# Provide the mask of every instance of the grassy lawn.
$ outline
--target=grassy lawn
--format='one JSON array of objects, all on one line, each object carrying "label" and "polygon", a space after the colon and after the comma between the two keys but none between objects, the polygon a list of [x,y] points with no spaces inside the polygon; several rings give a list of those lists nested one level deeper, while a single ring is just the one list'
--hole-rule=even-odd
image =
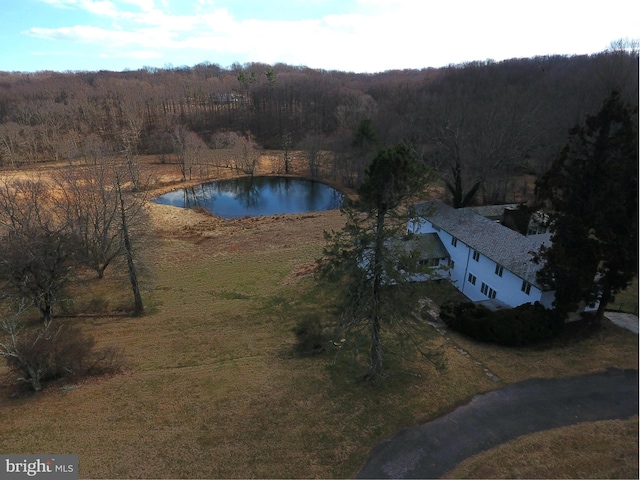
[{"label": "grassy lawn", "polygon": [[618,294],[613,302],[609,305],[609,309],[638,315],[639,290],[638,279],[637,276],[626,289]]},{"label": "grassy lawn", "polygon": [[455,470],[446,474],[443,478],[638,478],[638,416],[631,419],[583,423],[568,427],[537,433],[519,438],[462,462]]},{"label": "grassy lawn", "polygon": [[566,325],[563,332],[556,338],[540,345],[517,348],[504,347],[476,342],[453,332],[449,334],[451,341],[466,351],[470,356],[479,360],[505,383],[519,382],[528,378],[555,378],[603,371],[610,367],[638,369],[638,336],[605,320],[599,328],[570,323]]},{"label": "grassy lawn", "polygon": [[[183,236],[160,235],[145,247],[150,269],[146,279],[148,313],[142,317],[81,317],[62,320],[76,323],[97,338],[99,344],[123,346],[130,368],[122,375],[86,380],[67,389],[58,384],[37,395],[11,398],[7,388],[0,389],[0,451],[14,453],[78,453],[81,478],[272,478],[295,477],[345,478],[354,475],[375,444],[402,427],[440,415],[476,394],[534,376],[558,377],[600,371],[608,367],[638,368],[638,336],[612,326],[574,341],[567,337],[538,348],[509,349],[480,345],[455,335],[443,336],[433,330],[427,342],[443,349],[447,369],[441,371],[416,356],[389,356],[390,373],[384,382],[374,387],[356,380],[353,358],[347,351],[302,358],[293,355],[295,323],[305,315],[329,316],[333,306],[304,273],[322,250],[322,229],[341,224],[336,212],[300,218],[288,217],[261,222],[241,221],[219,234]],[[89,289],[92,303],[116,306],[126,302],[127,293],[112,289],[107,278],[104,284],[95,281]],[[525,476],[556,476],[555,472],[535,471]],[[485,374],[486,367],[503,381],[497,384]],[[497,476],[509,476],[510,470],[497,470]],[[628,455],[623,449],[614,455]]]}]

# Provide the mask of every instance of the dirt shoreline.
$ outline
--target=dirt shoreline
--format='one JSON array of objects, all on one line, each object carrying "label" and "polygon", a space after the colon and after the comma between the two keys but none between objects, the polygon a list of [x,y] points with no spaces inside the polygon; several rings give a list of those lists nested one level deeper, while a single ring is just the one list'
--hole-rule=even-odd
[{"label": "dirt shoreline", "polygon": [[[339,210],[301,214],[296,214],[226,219],[215,216],[203,210],[196,210],[158,204],[152,201],[153,198],[178,189],[191,187],[199,184],[248,176],[232,168],[196,165],[193,170],[198,173],[188,180],[183,180],[178,163],[159,162],[156,156],[139,156],[140,176],[149,186],[142,193],[148,197],[147,207],[153,231],[162,237],[216,238],[228,246],[237,243],[247,243],[246,239],[241,242],[232,236],[250,231],[258,236],[249,242],[254,245],[286,244],[286,237],[292,235],[305,238],[311,236],[315,239],[325,231],[342,227]],[[286,176],[317,181],[328,185],[347,195],[353,195],[354,191],[337,182],[310,177],[303,162],[299,160],[292,163],[291,173],[285,175],[277,172],[274,168],[275,162],[273,153],[266,152],[262,157],[255,171],[255,176]],[[85,162],[65,162],[45,163],[9,169],[0,169],[0,178],[9,178],[13,180],[24,180],[38,178],[51,180],[56,172]],[[302,225],[294,225],[293,220],[302,220]]]}]

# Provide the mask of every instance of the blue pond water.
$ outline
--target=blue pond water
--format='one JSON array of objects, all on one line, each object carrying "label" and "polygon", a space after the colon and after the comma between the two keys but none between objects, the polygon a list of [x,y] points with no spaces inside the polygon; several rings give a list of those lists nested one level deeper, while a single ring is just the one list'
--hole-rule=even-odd
[{"label": "blue pond water", "polygon": [[246,216],[266,216],[328,210],[338,208],[343,204],[344,196],[340,192],[322,183],[301,179],[285,177],[243,177],[237,179],[218,181],[199,185],[174,191],[153,199],[156,203],[187,208],[201,207],[217,216],[224,218],[240,218]]}]

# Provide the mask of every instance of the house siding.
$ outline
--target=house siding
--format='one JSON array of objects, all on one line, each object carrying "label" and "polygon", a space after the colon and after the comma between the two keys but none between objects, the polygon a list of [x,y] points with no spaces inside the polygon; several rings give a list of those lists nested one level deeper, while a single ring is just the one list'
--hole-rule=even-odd
[{"label": "house siding", "polygon": [[[474,260],[475,249],[431,221],[423,218],[419,221],[412,222],[409,226],[409,231],[417,235],[437,233],[454,263],[454,267],[448,272],[453,284],[466,296],[472,301],[479,302],[491,299],[497,304],[503,304],[510,307],[515,307],[527,303],[539,302],[550,309],[553,301],[553,292],[544,291],[532,282],[530,278],[525,279],[509,270],[506,266],[502,265],[502,276],[496,274],[496,262],[478,251],[478,259]],[[530,286],[528,293],[522,291],[523,283],[526,280]],[[475,277],[475,285],[469,282],[469,272]],[[483,284],[487,285],[485,294],[483,290]],[[491,292],[490,288],[495,294],[494,298]]]}]

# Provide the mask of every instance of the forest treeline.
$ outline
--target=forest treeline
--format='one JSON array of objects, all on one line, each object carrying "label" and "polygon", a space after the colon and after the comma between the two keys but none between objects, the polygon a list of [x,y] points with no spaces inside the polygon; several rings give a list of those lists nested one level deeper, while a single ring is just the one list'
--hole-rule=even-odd
[{"label": "forest treeline", "polygon": [[203,152],[234,148],[247,165],[234,165],[250,174],[255,164],[255,151],[264,148],[284,151],[284,166],[287,170],[290,151],[305,156],[312,176],[330,176],[356,186],[379,146],[405,142],[461,194],[477,188],[476,203],[505,202],[530,195],[531,177],[543,174],[566,142],[568,129],[584,120],[587,114],[598,111],[605,98],[615,89],[628,104],[638,106],[638,51],[619,43],[596,55],[550,56],[500,61],[485,61],[418,70],[397,70],[374,74],[362,74],[258,63],[235,64],[228,68],[209,63],[186,67],[116,72],[0,72],[0,167],[14,167],[41,162],[115,155],[130,157],[142,154],[156,155],[164,162],[166,154],[181,161],[184,177],[191,174],[191,166]]}]

